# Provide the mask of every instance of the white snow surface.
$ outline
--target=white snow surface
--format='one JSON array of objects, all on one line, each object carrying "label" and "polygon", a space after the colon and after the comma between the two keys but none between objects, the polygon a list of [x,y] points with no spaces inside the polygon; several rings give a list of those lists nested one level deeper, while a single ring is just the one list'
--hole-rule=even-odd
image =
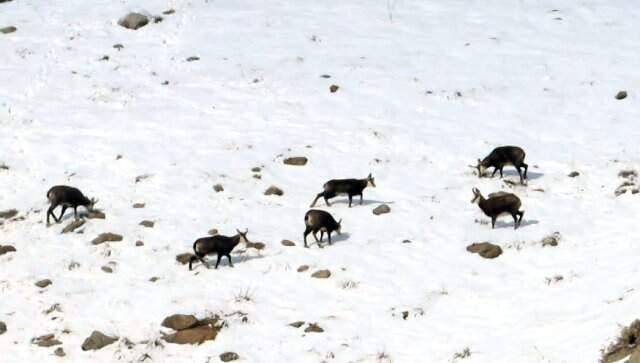
[{"label": "white snow surface", "polygon": [[[0,318],[9,328],[0,338],[0,362],[139,362],[148,354],[152,362],[216,362],[224,351],[238,352],[241,362],[594,362],[623,326],[640,317],[639,195],[614,196],[620,170],[640,167],[640,99],[635,91],[640,87],[640,9],[634,1],[610,0],[523,1],[403,0],[350,1],[128,0],[16,0],[0,5],[0,27],[14,25],[18,30],[0,37],[0,161],[11,168],[0,172],[0,210],[16,208],[25,219],[0,226],[0,245],[14,245],[18,251],[0,256]],[[365,203],[348,208],[343,196],[317,206],[343,219],[343,234],[325,248],[302,248],[303,215],[328,178],[365,177],[371,171],[378,187],[365,189]],[[193,241],[215,227],[228,236],[249,227],[249,240],[267,243],[262,252],[238,246],[231,269],[224,260],[216,271],[197,264],[193,272],[174,261],[177,254],[191,251]],[[82,233],[59,234],[74,215],[68,211],[62,224],[45,227],[46,190],[56,184],[70,184],[97,198],[107,218],[87,220]],[[193,346],[144,344],[161,337],[161,321],[170,314],[231,314],[238,311],[248,314],[246,324],[233,314],[215,341]],[[509,187],[497,177],[478,179],[469,165],[505,143],[524,147],[529,165],[529,185]],[[514,231],[510,218],[501,218],[493,231],[479,208],[470,203],[474,186],[486,194],[504,189],[520,196],[525,212],[522,228]],[[130,10],[158,15],[172,7],[177,12],[134,32],[116,25]],[[131,350],[121,341],[97,351],[84,352],[79,347],[93,329],[137,343]],[[465,251],[467,244],[488,240],[503,247],[503,255],[491,261]],[[54,332],[68,355],[63,359],[31,343],[32,337]],[[122,234],[125,240],[96,246],[89,242],[102,231]],[[287,325],[297,320],[319,323],[325,333],[307,333]],[[558,247],[542,247],[539,240],[556,231],[563,235]],[[308,156],[307,166],[287,166],[281,161],[288,156]],[[374,216],[370,210],[384,201],[392,208],[389,214]],[[317,269],[330,269],[332,277],[322,280],[309,277]],[[281,197],[262,194],[272,184],[285,190]],[[54,283],[44,290],[33,283],[47,277]],[[518,180],[514,168],[506,167],[504,179]],[[261,180],[251,177],[254,166],[263,166]],[[624,101],[613,98],[620,89],[630,92]],[[156,221],[154,229],[138,225],[144,219]],[[283,238],[297,242],[295,248],[280,245]],[[211,187],[219,182],[226,189],[218,194]],[[43,313],[55,303],[62,312]],[[309,272],[297,273],[299,265],[310,265]],[[467,347],[470,357],[454,358]],[[134,202],[147,203],[144,209],[131,208]],[[112,262],[113,274],[100,270]],[[236,298],[247,291],[251,301]],[[558,274],[563,280],[549,283]]]}]

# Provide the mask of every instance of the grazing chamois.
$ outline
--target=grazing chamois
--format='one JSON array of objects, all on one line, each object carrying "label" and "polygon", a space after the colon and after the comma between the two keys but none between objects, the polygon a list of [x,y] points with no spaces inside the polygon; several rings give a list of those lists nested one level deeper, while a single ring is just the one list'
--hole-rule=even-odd
[{"label": "grazing chamois", "polygon": [[517,196],[511,193],[501,192],[490,194],[489,199],[485,199],[477,188],[473,188],[472,191],[474,196],[470,203],[477,203],[480,208],[484,213],[486,215],[490,217],[492,221],[492,228],[495,228],[496,218],[502,214],[510,214],[514,220],[514,229],[517,229],[520,225],[524,212],[519,210],[521,206],[521,201]]},{"label": "grazing chamois", "polygon": [[329,199],[339,195],[347,195],[349,200],[349,207],[351,207],[353,195],[354,196],[360,195],[360,204],[363,204],[363,191],[367,186],[376,187],[374,179],[370,173],[367,178],[361,179],[336,179],[330,180],[323,185],[323,192],[318,194],[310,206],[310,208],[313,208],[320,197],[323,197],[327,206],[330,206]]},{"label": "grazing chamois", "polygon": [[[50,225],[49,217],[52,216],[57,223],[60,223],[65,212],[68,207],[72,207],[74,210],[74,215],[77,220],[78,218],[77,208],[80,206],[85,206],[90,212],[98,201],[94,198],[88,199],[78,188],[62,185],[58,185],[49,189],[46,195],[47,198],[51,204],[48,209],[46,219],[47,225]],[[59,217],[57,219],[54,213],[54,209],[60,205],[63,207]]]},{"label": "grazing chamois", "polygon": [[[328,212],[313,209],[306,212],[304,219],[305,223],[304,240],[304,246],[308,248],[307,241],[307,235],[311,232],[319,246],[325,232],[327,233],[329,246],[331,243],[331,233],[334,231],[341,235],[341,223],[342,219],[336,222],[336,221]],[[321,233],[319,241],[316,234],[319,230]]]},{"label": "grazing chamois", "polygon": [[[513,165],[516,169],[520,177],[520,183],[524,185],[524,181],[527,177],[528,166],[524,161],[526,155],[523,149],[517,146],[502,146],[494,148],[488,156],[481,160],[479,158],[476,167],[477,169],[479,178],[483,177],[487,168],[494,167],[492,178],[499,170],[501,179],[503,176],[503,169],[505,165]],[[522,173],[521,168],[524,168],[524,174]]]},{"label": "grazing chamois", "polygon": [[217,235],[209,237],[198,238],[193,244],[193,248],[195,255],[190,258],[189,263],[189,270],[192,270],[192,263],[198,260],[204,264],[208,269],[209,267],[204,258],[207,255],[215,253],[217,254],[217,261],[214,268],[217,269],[222,257],[226,256],[231,267],[234,267],[230,255],[233,249],[241,242],[246,244],[249,242],[246,236],[248,232],[248,228],[244,233],[236,229],[237,233],[236,235],[229,237],[230,236]]}]

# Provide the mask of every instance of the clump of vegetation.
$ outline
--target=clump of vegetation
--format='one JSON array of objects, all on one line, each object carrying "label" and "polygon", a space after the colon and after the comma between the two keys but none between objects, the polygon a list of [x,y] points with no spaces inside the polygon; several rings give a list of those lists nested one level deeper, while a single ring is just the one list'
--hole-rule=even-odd
[{"label": "clump of vegetation", "polygon": [[633,354],[640,356],[640,319],[637,319],[628,326],[623,328],[618,338],[605,349],[602,350],[602,356],[600,362],[603,363],[610,363],[617,362]]}]

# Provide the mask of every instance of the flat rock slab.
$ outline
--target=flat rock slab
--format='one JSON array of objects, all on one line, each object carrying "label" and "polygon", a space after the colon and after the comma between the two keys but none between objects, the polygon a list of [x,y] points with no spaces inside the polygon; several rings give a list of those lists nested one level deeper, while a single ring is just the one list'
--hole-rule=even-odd
[{"label": "flat rock slab", "polygon": [[484,258],[491,259],[498,257],[502,254],[502,250],[500,246],[492,244],[488,242],[483,242],[479,243],[474,243],[466,247],[468,252],[480,254],[479,255]]},{"label": "flat rock slab", "polygon": [[164,327],[176,330],[178,331],[186,329],[191,328],[198,324],[198,320],[195,316],[191,315],[179,314],[176,314],[169,316],[164,319],[161,325]]},{"label": "flat rock slab", "polygon": [[168,335],[163,338],[166,342],[176,344],[201,344],[206,341],[211,340],[215,340],[218,330],[210,325],[204,325],[188,329],[177,331],[176,333]]},{"label": "flat rock slab", "polygon": [[283,190],[277,187],[272,185],[266,191],[265,189],[264,195],[268,195],[266,196],[272,195],[281,196],[284,194]]},{"label": "flat rock slab", "polygon": [[3,245],[5,246],[0,246],[0,255],[3,255],[10,252],[16,252],[16,250],[14,246],[8,245]]},{"label": "flat rock slab", "polygon": [[49,347],[62,344],[63,343],[56,339],[54,334],[47,334],[42,336],[38,337],[32,339],[32,343],[37,345],[40,347]]},{"label": "flat rock slab", "polygon": [[144,220],[139,223],[139,225],[140,225],[147,228],[153,228],[155,224],[155,222],[150,220]]},{"label": "flat rock slab", "polygon": [[66,233],[70,233],[84,225],[86,223],[85,220],[81,219],[79,219],[71,222],[66,226],[63,229],[61,233],[65,234]]},{"label": "flat rock slab", "polygon": [[223,362],[228,362],[232,361],[237,360],[239,359],[239,355],[237,353],[233,352],[227,352],[220,354],[220,360]]},{"label": "flat rock slab", "polygon": [[106,218],[106,214],[100,210],[97,210],[96,209],[89,211],[87,214],[87,218],[92,219],[104,219]]},{"label": "flat rock slab", "polygon": [[304,332],[307,333],[321,333],[325,331],[316,323],[309,323],[309,325],[305,328]]},{"label": "flat rock slab", "polygon": [[94,239],[91,243],[94,245],[96,245],[107,242],[116,242],[121,241],[123,240],[123,236],[118,234],[112,233],[102,233]]},{"label": "flat rock slab", "polygon": [[53,282],[49,279],[42,279],[44,280],[37,281],[34,285],[40,288],[45,288],[51,285],[52,283]]},{"label": "flat rock slab", "polygon": [[281,243],[283,246],[292,247],[297,245],[292,241],[288,240],[282,240]]},{"label": "flat rock slab", "polygon": [[86,338],[81,347],[83,351],[92,350],[97,350],[101,349],[106,346],[111,344],[118,340],[118,338],[108,336],[99,331],[93,331],[91,335],[87,338]]},{"label": "flat rock slab", "polygon": [[128,14],[122,18],[118,21],[118,25],[131,30],[136,30],[145,26],[149,23],[149,18],[142,14],[133,12]]},{"label": "flat rock slab", "polygon": [[315,272],[310,276],[314,278],[324,279],[328,278],[332,275],[331,274],[330,270],[324,269],[326,270],[319,270]]},{"label": "flat rock slab", "polygon": [[0,28],[0,33],[5,34],[9,34],[14,32],[18,30],[17,29],[15,26],[7,26],[9,27],[4,27]]},{"label": "flat rock slab", "polygon": [[283,163],[287,165],[302,166],[306,165],[308,161],[309,160],[305,157],[301,156],[298,156],[294,157],[288,157],[283,160]]},{"label": "flat rock slab", "polygon": [[18,210],[14,209],[10,209],[8,210],[0,211],[0,218],[5,219],[9,219],[14,217],[19,213]]},{"label": "flat rock slab", "polygon": [[379,215],[383,214],[390,213],[391,209],[388,205],[384,204],[382,204],[372,210],[373,214],[375,215]]}]

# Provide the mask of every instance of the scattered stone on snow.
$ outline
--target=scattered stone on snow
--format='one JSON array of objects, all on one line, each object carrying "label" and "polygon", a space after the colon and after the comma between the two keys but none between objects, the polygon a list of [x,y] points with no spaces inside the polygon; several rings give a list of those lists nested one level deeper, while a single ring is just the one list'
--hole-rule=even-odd
[{"label": "scattered stone on snow", "polygon": [[5,323],[1,321],[0,322],[0,335],[1,335],[7,332],[7,327],[6,323]]},{"label": "scattered stone on snow", "polygon": [[157,282],[160,278],[156,276],[152,277],[148,280],[153,283]]},{"label": "scattered stone on snow", "polygon": [[18,210],[14,209],[10,209],[8,210],[0,211],[0,218],[5,219],[9,219],[14,217],[19,213]]},{"label": "scattered stone on snow", "polygon": [[155,222],[150,220],[144,220],[139,223],[139,225],[140,225],[147,228],[153,228],[155,224]]},{"label": "scattered stone on snow", "polygon": [[264,195],[273,195],[282,196],[284,193],[281,189],[277,187],[272,185],[264,192]]},{"label": "scattered stone on snow", "polygon": [[182,330],[194,327],[198,324],[198,320],[195,316],[191,315],[179,314],[175,314],[165,318],[161,324],[164,327],[169,328],[175,330]]},{"label": "scattered stone on snow", "polygon": [[213,187],[214,191],[216,192],[220,192],[224,191],[224,187],[220,184],[215,184]]},{"label": "scattered stone on snow", "polygon": [[103,348],[113,343],[119,339],[117,338],[108,336],[99,331],[93,331],[91,335],[87,338],[86,338],[81,347],[83,351],[94,350],[98,350]]},{"label": "scattered stone on snow", "polygon": [[334,84],[329,87],[331,88],[329,88],[331,93],[334,93],[338,91],[339,90],[339,86]]},{"label": "scattered stone on snow", "polygon": [[297,272],[304,272],[308,270],[309,268],[309,266],[307,265],[302,265],[298,267]]},{"label": "scattered stone on snow", "polygon": [[144,246],[144,242],[140,240],[138,240],[137,242],[136,240],[135,246],[138,247]]},{"label": "scattered stone on snow", "polygon": [[257,173],[261,172],[261,167],[253,167],[251,170],[252,172]]},{"label": "scattered stone on snow", "polygon": [[412,241],[407,239],[406,239],[401,242],[405,244],[412,243]]},{"label": "scattered stone on snow", "polygon": [[108,273],[113,273],[113,269],[109,266],[102,266],[101,269],[103,272]]},{"label": "scattered stone on snow", "polygon": [[228,362],[232,361],[237,360],[239,359],[239,355],[237,353],[233,352],[227,352],[220,354],[220,360],[223,362]]},{"label": "scattered stone on snow", "polygon": [[118,25],[131,30],[136,30],[145,26],[149,23],[149,18],[142,14],[133,12],[128,14],[122,18],[118,21]]},{"label": "scattered stone on snow", "polygon": [[627,91],[623,90],[622,90],[618,92],[615,97],[617,100],[621,100],[626,98],[628,95]]},{"label": "scattered stone on snow", "polygon": [[96,245],[101,244],[107,242],[116,242],[121,241],[123,240],[123,236],[118,234],[112,233],[102,233],[92,240],[91,244]]},{"label": "scattered stone on snow", "polygon": [[63,357],[67,355],[62,347],[59,347],[55,349],[54,354],[55,355],[58,357]]},{"label": "scattered stone on snow", "polygon": [[215,228],[211,229],[208,232],[209,235],[213,236],[218,234],[220,232]]},{"label": "scattered stone on snow", "polygon": [[288,240],[282,240],[281,243],[283,246],[292,247],[297,245],[292,241]]},{"label": "scattered stone on snow", "polygon": [[175,13],[175,10],[173,9],[168,9],[170,10],[166,10],[161,13],[164,15],[170,15]]},{"label": "scattered stone on snow", "polygon": [[74,232],[78,227],[79,228],[85,224],[85,220],[83,219],[78,219],[72,221],[63,228],[61,232],[62,234]]},{"label": "scattered stone on snow", "polygon": [[248,241],[246,244],[246,247],[249,248],[253,248],[257,250],[261,250],[265,248],[266,246],[264,243],[260,242],[252,242]]},{"label": "scattered stone on snow", "polygon": [[35,285],[36,286],[40,288],[45,288],[52,284],[52,281],[49,279],[44,279],[36,282]]},{"label": "scattered stone on snow", "polygon": [[32,344],[36,344],[40,347],[49,347],[62,344],[63,343],[56,339],[54,334],[47,334],[39,337],[34,338],[31,340]]},{"label": "scattered stone on snow", "polygon": [[306,333],[320,333],[324,332],[324,328],[323,330],[317,323],[309,323],[307,327],[304,331]]},{"label": "scattered stone on snow", "polygon": [[374,215],[379,215],[383,214],[390,213],[391,209],[387,204],[382,204],[377,207],[372,210],[374,211],[372,211]]},{"label": "scattered stone on snow", "polygon": [[[115,44],[114,43],[113,48],[119,51],[123,49],[125,47],[121,44]],[[119,155],[120,157],[118,158],[117,156],[116,160],[120,159],[123,156]]]},{"label": "scattered stone on snow", "polygon": [[322,269],[324,270],[319,270],[315,272],[310,276],[314,278],[324,279],[328,278],[332,275],[331,274],[330,270],[326,269]]},{"label": "scattered stone on snow", "polygon": [[191,56],[187,58],[186,59],[187,62],[191,62],[200,60],[201,59],[197,56]]},{"label": "scattered stone on snow", "polygon": [[215,340],[217,335],[218,331],[215,327],[208,325],[204,325],[196,327],[178,331],[172,334],[163,337],[164,340],[169,343],[180,344],[201,344],[208,340]]},{"label": "scattered stone on snow", "polygon": [[139,209],[141,208],[145,208],[146,204],[144,203],[135,203],[131,206],[134,208]]},{"label": "scattered stone on snow", "polygon": [[0,256],[10,252],[16,252],[16,250],[14,246],[8,245],[3,245],[5,246],[0,245]]},{"label": "scattered stone on snow", "polygon": [[288,324],[290,326],[295,328],[299,328],[306,323],[303,321],[298,321]]},{"label": "scattered stone on snow", "polygon": [[105,219],[106,217],[105,213],[103,211],[96,209],[94,209],[87,212],[87,218],[92,219]]},{"label": "scattered stone on snow", "polygon": [[479,243],[474,243],[468,246],[466,251],[479,254],[482,258],[492,259],[497,257],[502,254],[502,250],[500,246],[487,242],[483,242]]},{"label": "scattered stone on snow", "polygon": [[572,171],[572,172],[568,174],[568,178],[569,177],[573,178],[579,176],[580,174],[580,173],[576,171]]},{"label": "scattered stone on snow", "polygon": [[0,33],[7,34],[13,33],[13,32],[17,31],[17,28],[14,26],[7,26],[9,27],[4,27],[0,28]]},{"label": "scattered stone on snow", "polygon": [[297,156],[299,157],[290,157],[283,159],[283,163],[287,165],[302,166],[306,165],[308,161],[309,160],[305,157]]},{"label": "scattered stone on snow", "polygon": [[543,238],[541,242],[543,247],[549,246],[553,247],[558,246],[559,242],[561,238],[561,234],[558,232],[554,232],[554,233],[550,235]]}]

